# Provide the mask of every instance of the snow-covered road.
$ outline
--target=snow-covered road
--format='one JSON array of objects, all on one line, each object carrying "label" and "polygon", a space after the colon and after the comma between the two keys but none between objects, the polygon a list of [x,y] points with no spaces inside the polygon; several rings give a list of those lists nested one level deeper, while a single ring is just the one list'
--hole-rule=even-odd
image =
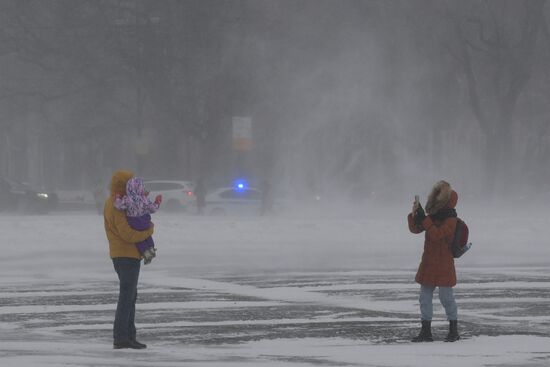
[{"label": "snow-covered road", "polygon": [[[137,310],[138,334],[150,347],[144,351],[112,351],[111,332],[117,293],[116,276],[107,257],[101,218],[89,213],[58,213],[45,216],[1,216],[2,262],[0,269],[0,358],[2,366],[303,366],[311,365],[334,366],[550,366],[550,274],[545,264],[549,249],[536,244],[546,229],[546,222],[526,219],[525,226],[506,226],[492,237],[501,251],[491,247],[490,234],[484,233],[476,244],[480,249],[457,262],[459,281],[456,291],[463,340],[458,343],[442,343],[447,326],[442,309],[434,296],[436,319],[434,323],[435,343],[418,345],[407,342],[418,330],[418,286],[412,281],[421,249],[418,243],[420,239],[395,226],[391,219],[361,220],[237,219],[199,218],[164,215],[156,215],[156,239],[160,256],[142,269]],[[526,230],[529,234],[522,252],[516,245]],[[498,223],[488,221],[487,228],[500,228]]]},{"label": "snow-covered road", "polygon": [[138,326],[142,341],[149,344],[147,351],[111,351],[111,331],[117,284],[103,277],[94,282],[70,280],[53,284],[48,280],[2,284],[0,311],[1,342],[0,355],[5,366],[118,366],[131,365],[138,366],[221,365],[234,365],[425,366],[458,365],[479,366],[544,366],[550,364],[550,306],[549,275],[541,268],[516,269],[513,275],[492,271],[468,270],[456,291],[461,317],[460,329],[464,340],[454,344],[442,343],[447,327],[441,307],[437,305],[434,333],[438,341],[429,345],[413,345],[407,341],[417,332],[417,290],[406,272],[378,271],[323,273],[278,273],[212,278],[186,278],[179,275],[159,272],[153,277],[143,276],[138,305]]}]

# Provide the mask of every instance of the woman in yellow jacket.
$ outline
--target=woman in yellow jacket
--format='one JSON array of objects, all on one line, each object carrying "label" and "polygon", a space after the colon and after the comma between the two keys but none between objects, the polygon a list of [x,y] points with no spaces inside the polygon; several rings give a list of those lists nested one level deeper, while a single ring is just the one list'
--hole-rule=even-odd
[{"label": "woman in yellow jacket", "polygon": [[153,235],[153,225],[146,231],[136,231],[129,226],[124,212],[117,209],[113,205],[116,195],[124,196],[126,192],[126,184],[133,175],[131,171],[120,170],[114,173],[111,180],[110,189],[110,195],[105,202],[104,209],[104,223],[106,234],[109,244],[109,252],[119,279],[120,287],[113,332],[114,340],[113,348],[118,349],[128,348],[135,349],[145,349],[146,345],[136,340],[135,315],[135,305],[137,297],[137,286],[140,268],[141,257],[135,244]]}]

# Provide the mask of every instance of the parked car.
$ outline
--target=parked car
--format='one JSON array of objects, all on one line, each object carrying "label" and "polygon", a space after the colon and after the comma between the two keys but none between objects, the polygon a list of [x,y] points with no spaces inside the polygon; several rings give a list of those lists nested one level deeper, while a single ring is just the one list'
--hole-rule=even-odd
[{"label": "parked car", "polygon": [[[58,197],[58,208],[61,210],[89,210],[95,208],[97,203],[95,199],[94,194],[91,190],[57,190],[56,193]],[[103,208],[104,198],[101,204],[101,214]]]},{"label": "parked car", "polygon": [[256,215],[260,214],[262,202],[262,193],[258,189],[246,187],[245,188],[231,187],[223,187],[225,188],[220,188],[206,195],[205,202],[206,200],[206,213],[212,215]]},{"label": "parked car", "polygon": [[57,200],[57,195],[40,190],[34,188],[28,184],[16,181],[6,178],[0,177],[0,211],[15,211],[21,213],[45,213],[56,207],[58,199]]},{"label": "parked car", "polygon": [[190,181],[155,180],[149,180],[144,182],[146,190],[149,191],[150,200],[154,200],[155,196],[161,194],[163,198],[163,201],[161,205],[161,210],[173,211],[184,210],[188,210],[195,203],[195,197],[193,193],[194,184]]}]

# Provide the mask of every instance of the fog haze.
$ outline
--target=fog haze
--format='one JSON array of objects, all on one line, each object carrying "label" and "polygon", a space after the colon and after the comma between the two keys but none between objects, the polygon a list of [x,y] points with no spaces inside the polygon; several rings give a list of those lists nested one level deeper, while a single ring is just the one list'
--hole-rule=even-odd
[{"label": "fog haze", "polygon": [[[550,327],[549,217],[550,186],[550,6],[547,0],[0,0],[0,357],[2,366],[306,366],[483,366],[548,367]],[[459,199],[442,183],[444,193],[424,218],[420,208],[409,218],[415,194],[424,205],[434,183],[448,180]],[[129,170],[146,181],[143,185],[120,170]],[[116,190],[109,191],[110,179],[116,171]],[[468,251],[455,259],[457,246]],[[434,307],[428,302],[437,284]]]},{"label": "fog haze", "polygon": [[[448,179],[464,198],[479,199],[538,197],[548,192],[549,154],[550,38],[547,23],[549,11],[546,1],[326,1],[320,0],[236,1],[29,1],[1,0],[0,5],[0,140],[0,175],[52,190],[86,190],[107,182],[114,169],[126,168],[145,178],[198,180],[202,176],[210,189],[229,185],[237,177],[244,177],[255,187],[267,179],[280,196],[305,202],[316,197],[342,203],[407,201],[415,192],[425,195],[436,180]],[[251,145],[242,151],[234,148],[232,122],[236,116],[252,120]]]}]

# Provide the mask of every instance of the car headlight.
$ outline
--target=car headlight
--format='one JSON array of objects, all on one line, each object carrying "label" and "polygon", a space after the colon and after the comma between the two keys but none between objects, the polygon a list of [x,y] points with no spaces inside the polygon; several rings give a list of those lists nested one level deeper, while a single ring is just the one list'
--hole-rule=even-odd
[{"label": "car headlight", "polygon": [[37,193],[37,196],[41,198],[46,199],[48,198],[48,194],[44,193]]}]

